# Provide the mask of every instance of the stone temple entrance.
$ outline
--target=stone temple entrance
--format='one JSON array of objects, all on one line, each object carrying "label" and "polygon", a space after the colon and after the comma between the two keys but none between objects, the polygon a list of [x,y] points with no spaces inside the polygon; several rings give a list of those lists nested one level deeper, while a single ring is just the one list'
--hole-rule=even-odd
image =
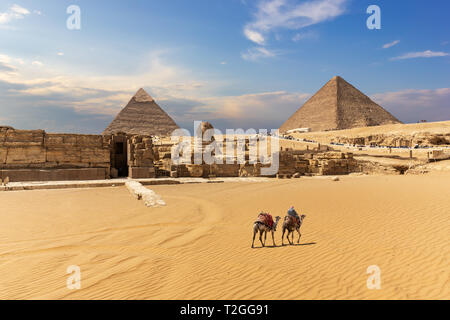
[{"label": "stone temple entrance", "polygon": [[124,135],[113,135],[112,138],[112,144],[113,148],[112,153],[112,164],[111,162],[112,168],[117,169],[118,175],[120,177],[128,177],[128,163],[127,156],[128,152],[127,141],[127,137]]}]

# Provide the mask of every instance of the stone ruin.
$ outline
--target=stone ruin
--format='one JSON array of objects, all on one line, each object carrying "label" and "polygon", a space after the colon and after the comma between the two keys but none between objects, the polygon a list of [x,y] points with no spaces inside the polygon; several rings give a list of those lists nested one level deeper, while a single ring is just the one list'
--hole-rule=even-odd
[{"label": "stone ruin", "polygon": [[[52,181],[75,180],[97,180],[124,177],[136,179],[164,177],[203,177],[207,178],[220,177],[261,177],[261,168],[271,166],[260,162],[251,163],[249,149],[254,148],[260,149],[246,138],[244,142],[245,156],[244,163],[238,163],[236,150],[237,140],[232,141],[234,154],[230,156],[232,162],[224,160],[224,164],[208,164],[204,162],[195,164],[193,151],[191,164],[179,165],[174,164],[171,158],[173,143],[164,143],[173,130],[179,128],[170,116],[162,110],[148,93],[141,88],[101,135],[48,133],[43,130],[17,130],[11,127],[0,126],[0,181]],[[346,174],[359,169],[351,154],[331,153],[319,147],[315,150],[295,151],[285,149],[279,151],[280,165],[277,177],[286,177],[321,174]],[[209,142],[202,142],[200,152],[215,150],[216,143],[214,135]],[[196,130],[203,135],[208,129],[214,129],[210,123],[202,122]],[[224,142],[222,153],[226,154],[226,142]]]},{"label": "stone ruin", "polygon": [[0,127],[0,177],[3,181],[7,178],[11,181],[41,181],[74,180],[104,179],[110,177],[110,151],[106,140],[101,135],[53,134],[40,130],[16,130],[10,127]]},{"label": "stone ruin", "polygon": [[[261,168],[270,165],[259,163],[250,163],[249,151],[251,141],[245,139],[245,163],[238,164],[236,154],[232,164],[205,164],[207,163],[177,165],[173,164],[171,157],[172,144],[154,144],[152,136],[120,133],[109,135],[92,135],[47,133],[42,130],[18,130],[8,127],[0,127],[0,180],[20,181],[94,180],[127,177],[137,179],[163,177],[202,177],[206,178],[221,177],[261,177]],[[359,171],[358,165],[351,153],[328,152],[320,148],[313,150],[279,150],[280,167],[277,176],[281,178],[305,175],[338,175]],[[203,143],[201,147],[202,153],[214,140],[209,143]],[[226,141],[222,149],[225,155]],[[194,153],[192,153],[192,163],[194,163]]]},{"label": "stone ruin", "polygon": [[[344,153],[324,150],[319,146],[318,148],[309,150],[297,150],[287,149],[279,151],[279,169],[277,174],[271,177],[287,178],[298,177],[305,175],[343,175],[362,170],[354,158],[352,153]],[[232,159],[233,164],[208,164],[203,161],[201,164],[194,164],[194,151],[192,147],[191,152],[191,164],[173,164],[171,157],[171,152],[172,144],[164,144],[154,147],[155,155],[155,164],[157,176],[186,177],[201,177],[205,178],[224,177],[261,177],[261,168],[270,166],[271,165],[261,163],[259,160],[255,163],[250,163],[250,142],[247,138],[245,141],[245,163],[238,163],[236,156]],[[223,154],[225,154],[226,146],[225,140],[223,143]],[[208,144],[202,143],[202,153]]]},{"label": "stone ruin", "polygon": [[353,157],[353,153],[333,152],[335,151],[326,152],[310,150],[288,150],[280,152],[280,167],[278,175],[280,177],[297,177],[303,175],[311,176],[312,175],[344,175],[355,172],[360,172],[361,169],[357,162]]}]

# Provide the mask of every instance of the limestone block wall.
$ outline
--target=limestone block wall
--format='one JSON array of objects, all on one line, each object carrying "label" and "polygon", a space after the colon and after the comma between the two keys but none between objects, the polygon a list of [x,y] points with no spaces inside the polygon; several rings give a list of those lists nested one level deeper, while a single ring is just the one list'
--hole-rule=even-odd
[{"label": "limestone block wall", "polygon": [[[283,177],[289,177],[308,174],[321,175],[336,175],[347,174],[360,171],[360,167],[351,153],[346,153],[331,151],[325,145],[324,148],[317,148],[313,150],[292,150],[288,148],[279,151],[279,169],[277,175]],[[204,164],[192,164],[176,165],[172,163],[170,157],[164,156],[155,162],[157,175],[169,175],[173,177],[257,177],[261,176],[261,167],[270,165],[264,165],[259,162],[255,164],[249,164],[249,144],[246,140],[245,151],[245,163],[238,165],[236,154],[231,159],[234,164],[216,164],[210,165]],[[168,154],[169,147],[166,145],[156,147],[158,155]],[[192,162],[194,161],[194,157],[192,153]],[[202,146],[204,151],[205,145]]]},{"label": "limestone block wall", "polygon": [[154,169],[155,154],[153,148],[152,136],[136,135],[130,138],[128,146],[129,157],[128,161],[129,171],[129,177],[134,178],[155,178],[155,167]]},{"label": "limestone block wall", "polygon": [[353,157],[353,153],[329,152],[320,153],[310,152],[306,152],[304,153],[292,151],[284,151],[280,153],[280,168],[278,174],[280,176],[292,176],[296,173],[303,175],[307,174],[322,175],[342,175],[360,171],[357,161]]},{"label": "limestone block wall", "polygon": [[[0,173],[3,178],[9,177],[11,181],[58,180],[77,180],[77,172],[79,172],[79,179],[104,179],[109,177],[110,161],[110,153],[108,145],[100,135],[56,134],[51,134],[41,130],[18,130],[2,127],[0,131]],[[63,170],[64,169],[71,169],[70,173]]]}]

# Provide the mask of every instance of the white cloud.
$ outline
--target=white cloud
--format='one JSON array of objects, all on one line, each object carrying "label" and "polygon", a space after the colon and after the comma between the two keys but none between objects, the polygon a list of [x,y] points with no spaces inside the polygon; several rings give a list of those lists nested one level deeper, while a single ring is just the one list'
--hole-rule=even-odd
[{"label": "white cloud", "polygon": [[450,120],[450,88],[441,88],[439,89],[408,89],[395,92],[390,92],[380,93],[370,96],[374,101],[386,108],[401,120],[408,122],[416,122],[420,120],[439,121]]},{"label": "white cloud", "polygon": [[17,68],[12,65],[6,63],[0,62],[0,72],[6,72],[10,73],[12,72],[16,72]]},{"label": "white cloud", "polygon": [[34,61],[33,60],[32,65],[38,67],[42,67],[44,64],[42,62],[38,61]]},{"label": "white cloud", "polygon": [[0,72],[5,72],[9,74],[10,75],[16,75],[18,70],[19,69],[15,66],[18,64],[23,66],[24,62],[22,59],[13,58],[7,55],[1,54],[0,55]]},{"label": "white cloud", "polygon": [[390,60],[401,60],[405,59],[422,58],[427,58],[438,57],[449,56],[449,54],[445,52],[434,52],[430,50],[425,50],[427,51],[419,52],[413,52],[405,54],[401,56],[391,58]]},{"label": "white cloud", "polygon": [[[273,119],[277,119],[281,121],[286,117],[286,115],[291,113],[303,104],[310,95],[303,93],[291,93],[283,91],[270,92],[232,96],[210,97],[205,99],[201,99],[203,106],[194,109],[198,113],[205,113],[208,120],[218,119],[239,120],[249,121],[249,118],[262,120]],[[283,112],[285,109],[287,112]]]},{"label": "white cloud", "polygon": [[277,52],[270,50],[267,49],[263,47],[257,47],[249,49],[247,51],[241,54],[241,56],[244,60],[255,61],[256,61],[262,58],[269,58],[277,56],[278,54]]},{"label": "white cloud", "polygon": [[228,63],[225,61],[220,62],[221,65],[226,65]]},{"label": "white cloud", "polygon": [[13,13],[24,16],[30,14],[30,11],[27,9],[20,6],[16,4],[14,4],[10,9]]},{"label": "white cloud", "polygon": [[263,45],[265,41],[265,40],[261,33],[245,28],[244,31],[244,35],[250,40],[260,45]]},{"label": "white cloud", "polygon": [[11,64],[24,64],[24,60],[19,58],[10,57],[10,56],[4,54],[0,54],[0,62]]},{"label": "white cloud", "polygon": [[384,45],[383,46],[382,48],[386,49],[394,46],[398,44],[399,42],[400,44],[400,40],[395,40],[395,41],[388,43]]},{"label": "white cloud", "polygon": [[[73,71],[69,65],[64,69],[55,70],[51,65],[45,65],[41,62],[36,60],[25,61],[5,55],[0,55],[0,62],[5,70],[14,68],[14,73],[0,71],[0,82],[5,86],[0,88],[7,91],[0,92],[0,102],[5,94],[12,94],[19,99],[33,99],[33,105],[43,104],[60,108],[72,108],[78,112],[108,115],[113,115],[118,112],[136,91],[140,87],[148,88],[151,94],[158,98],[174,98],[179,99],[189,97],[196,99],[206,92],[215,89],[215,83],[210,79],[204,82],[195,79],[195,75],[181,68],[166,63],[161,59],[167,52],[161,51],[152,53],[136,64],[140,66],[135,73],[124,75],[110,75],[88,76],[81,70]],[[205,83],[208,83],[208,88],[205,88]],[[7,67],[2,64],[8,63]]]},{"label": "white cloud", "polygon": [[316,32],[312,31],[307,31],[309,32],[304,32],[295,34],[292,38],[292,41],[297,42],[301,40],[308,39],[316,39],[318,38],[318,34]]},{"label": "white cloud", "polygon": [[58,52],[57,55],[60,56],[64,56],[64,53],[62,52]]},{"label": "white cloud", "polygon": [[12,58],[7,55],[1,54],[0,55],[0,62],[6,63],[10,63],[12,60]]},{"label": "white cloud", "polygon": [[[266,1],[260,1],[257,6],[257,10],[254,16],[254,20],[244,27],[244,32],[248,39],[261,45],[261,38],[264,39],[264,33],[268,33],[275,29],[285,29],[296,30],[338,17],[344,13],[347,0],[314,0],[297,4],[289,0],[268,0]],[[254,35],[256,32],[261,37],[250,37],[249,34]]]},{"label": "white cloud", "polygon": [[[142,65],[134,74],[112,76],[108,75],[86,76],[80,69],[76,73],[71,70],[52,69],[52,65],[46,64],[39,68],[34,67],[32,59],[20,65],[19,59],[0,55],[0,61],[7,61],[18,70],[15,76],[0,71],[0,107],[8,105],[7,101],[13,101],[24,108],[55,108],[52,110],[62,110],[61,114],[68,116],[65,110],[69,109],[80,115],[101,115],[109,118],[115,116],[139,87],[144,87],[173,118],[182,125],[186,125],[191,120],[211,120],[220,126],[235,127],[276,128],[311,95],[304,93],[293,93],[281,91],[231,96],[219,96],[213,94],[218,89],[228,84],[222,80],[218,82],[210,78],[206,81],[197,78],[192,72],[166,62],[166,54],[159,52],[150,54],[147,65]],[[2,116],[13,117],[13,110],[5,109]],[[56,123],[48,128],[52,130],[66,130]],[[20,123],[11,118],[10,125],[21,127]],[[264,47],[260,52],[270,55]],[[93,127],[93,132],[100,129]],[[48,113],[42,116],[48,118]]]},{"label": "white cloud", "polygon": [[9,8],[6,12],[0,12],[0,24],[6,24],[12,21],[13,20],[22,19],[26,16],[30,14],[29,10],[20,6],[16,4],[15,4]]}]

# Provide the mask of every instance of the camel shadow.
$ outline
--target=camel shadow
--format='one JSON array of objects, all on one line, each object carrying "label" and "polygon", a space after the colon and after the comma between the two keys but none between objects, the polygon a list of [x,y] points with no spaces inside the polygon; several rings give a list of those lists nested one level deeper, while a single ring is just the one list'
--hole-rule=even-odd
[{"label": "camel shadow", "polygon": [[308,243],[298,243],[300,244],[295,243],[291,246],[305,246],[314,245],[317,243],[315,242],[312,242]]},{"label": "camel shadow", "polygon": [[288,244],[280,245],[272,246],[274,245],[267,245],[264,247],[258,246],[251,249],[261,249],[270,248],[274,249],[276,248],[280,248],[292,246],[307,246],[314,245],[317,243],[315,242],[311,242],[309,243],[301,243],[299,244],[295,243],[292,245]]}]

